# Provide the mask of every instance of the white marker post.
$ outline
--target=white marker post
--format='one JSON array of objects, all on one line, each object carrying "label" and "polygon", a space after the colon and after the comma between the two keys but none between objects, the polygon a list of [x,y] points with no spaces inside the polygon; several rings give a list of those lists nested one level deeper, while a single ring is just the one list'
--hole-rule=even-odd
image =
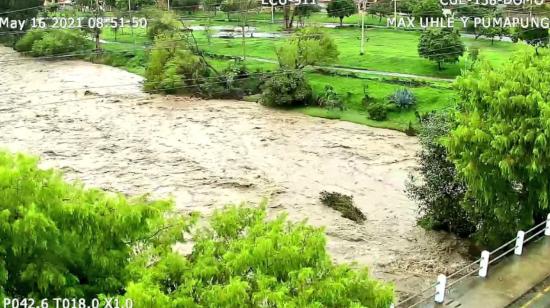
[{"label": "white marker post", "polygon": [[435,301],[440,304],[444,302],[445,295],[445,291],[447,278],[445,275],[441,274],[440,274],[437,279],[436,292],[435,297]]},{"label": "white marker post", "polygon": [[514,254],[519,256],[522,255],[522,251],[523,247],[525,232],[523,231],[518,231],[516,241],[515,247]]},{"label": "white marker post", "polygon": [[546,225],[545,234],[546,236],[550,236],[550,214],[548,214]]},{"label": "white marker post", "polygon": [[480,277],[485,278],[487,275],[489,262],[490,252],[486,250],[484,250],[483,252],[482,250],[480,264],[479,275]]}]

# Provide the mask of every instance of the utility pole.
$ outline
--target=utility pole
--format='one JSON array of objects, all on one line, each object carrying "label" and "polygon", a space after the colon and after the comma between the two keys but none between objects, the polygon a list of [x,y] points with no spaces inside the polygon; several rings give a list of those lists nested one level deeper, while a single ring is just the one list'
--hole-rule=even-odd
[{"label": "utility pole", "polygon": [[361,9],[361,42],[360,55],[364,55],[365,49],[364,44],[365,46],[365,17],[366,1],[368,0],[362,0],[359,5],[360,5]]},{"label": "utility pole", "polygon": [[394,0],[394,22],[396,29],[397,27],[397,0]]},{"label": "utility pole", "polygon": [[275,5],[271,4],[271,13],[272,25],[274,22],[274,6]]},{"label": "utility pole", "polygon": [[170,10],[170,0],[167,0],[167,8],[169,12]]},{"label": "utility pole", "polygon": [[128,9],[130,13],[131,10],[131,0],[128,0]]}]

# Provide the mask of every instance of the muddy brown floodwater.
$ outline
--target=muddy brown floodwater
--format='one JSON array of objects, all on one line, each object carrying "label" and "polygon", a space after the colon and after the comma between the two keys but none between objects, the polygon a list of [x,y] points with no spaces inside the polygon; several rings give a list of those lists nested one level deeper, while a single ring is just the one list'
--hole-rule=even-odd
[{"label": "muddy brown floodwater", "polygon": [[[311,117],[296,113],[269,109],[254,103],[225,100],[202,100],[184,97],[152,96],[141,92],[141,77],[116,68],[79,61],[43,61],[19,56],[10,49],[0,47],[0,147],[41,156],[43,166],[61,168],[69,179],[80,179],[87,185],[130,194],[152,193],[154,197],[173,196],[179,209],[207,213],[228,203],[245,201],[258,202],[264,197],[269,198],[269,210],[272,215],[285,210],[293,220],[307,219],[312,225],[325,226],[328,237],[328,248],[337,262],[355,262],[369,266],[376,277],[396,282],[398,291],[408,293],[418,290],[434,281],[436,274],[450,271],[466,262],[462,255],[463,243],[444,234],[425,231],[415,225],[417,206],[403,193],[407,175],[415,166],[415,153],[418,149],[417,140],[400,132]],[[367,216],[365,224],[358,224],[341,217],[339,213],[320,204],[319,194],[323,189],[353,195],[357,205]]]}]

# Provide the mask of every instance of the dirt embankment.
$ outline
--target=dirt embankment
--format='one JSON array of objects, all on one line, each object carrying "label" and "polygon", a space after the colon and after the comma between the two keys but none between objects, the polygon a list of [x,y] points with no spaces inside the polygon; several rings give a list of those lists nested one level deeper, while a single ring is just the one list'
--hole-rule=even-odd
[{"label": "dirt embankment", "polygon": [[[399,291],[415,291],[432,282],[437,273],[449,271],[465,262],[458,252],[461,243],[442,234],[424,231],[415,225],[416,207],[404,194],[404,185],[408,173],[415,165],[416,140],[399,132],[310,117],[295,113],[268,109],[253,103],[215,100],[206,101],[188,98],[151,96],[141,92],[140,77],[115,68],[78,61],[45,62],[20,57],[8,49],[0,47],[0,147],[33,153],[42,157],[45,165],[63,169],[69,179],[80,179],[88,185],[131,194],[153,193],[156,197],[174,196],[178,207],[183,210],[208,212],[227,203],[245,201],[258,202],[263,196],[270,199],[270,213],[288,212],[291,219],[300,220],[306,218],[314,225],[325,226],[329,238],[328,247],[337,262],[356,262],[369,266],[377,277],[395,281]],[[323,190],[336,191],[353,196],[357,205],[367,216],[365,224],[357,224],[340,216],[338,212],[321,205],[318,194]]]}]

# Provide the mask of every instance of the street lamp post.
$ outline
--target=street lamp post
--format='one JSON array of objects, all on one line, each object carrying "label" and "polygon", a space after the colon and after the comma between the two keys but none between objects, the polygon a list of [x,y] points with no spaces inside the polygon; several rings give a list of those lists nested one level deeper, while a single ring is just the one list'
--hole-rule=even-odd
[{"label": "street lamp post", "polygon": [[360,2],[361,14],[361,42],[360,55],[364,55],[365,35],[365,17],[366,1],[368,0],[364,0]]}]

